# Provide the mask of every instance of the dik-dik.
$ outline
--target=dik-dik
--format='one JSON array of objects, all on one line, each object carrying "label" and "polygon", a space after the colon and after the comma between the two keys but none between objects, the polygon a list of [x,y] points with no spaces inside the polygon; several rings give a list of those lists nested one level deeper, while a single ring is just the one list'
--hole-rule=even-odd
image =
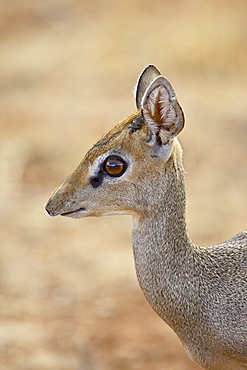
[{"label": "dik-dik", "polygon": [[140,75],[136,89],[136,99],[137,111],[118,124],[93,146],[74,172],[61,183],[49,200],[46,209],[51,216],[62,215],[76,218],[120,214],[130,214],[133,218],[133,250],[137,277],[141,288],[148,302],[157,313],[177,334],[182,342],[187,353],[192,359],[206,369],[219,370],[247,369],[247,230],[221,244],[205,248],[193,244],[188,234],[186,226],[186,206],[185,175],[182,160],[182,151],[177,138],[184,125],[184,117],[171,83],[151,64]]}]

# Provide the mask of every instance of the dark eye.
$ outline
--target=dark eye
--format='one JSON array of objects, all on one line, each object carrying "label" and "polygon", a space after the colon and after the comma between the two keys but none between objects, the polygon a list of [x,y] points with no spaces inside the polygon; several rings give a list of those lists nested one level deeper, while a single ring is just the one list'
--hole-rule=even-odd
[{"label": "dark eye", "polygon": [[104,165],[104,171],[110,176],[114,177],[118,177],[122,175],[125,171],[127,167],[126,163],[125,162],[121,157],[115,156],[110,156],[105,160]]}]

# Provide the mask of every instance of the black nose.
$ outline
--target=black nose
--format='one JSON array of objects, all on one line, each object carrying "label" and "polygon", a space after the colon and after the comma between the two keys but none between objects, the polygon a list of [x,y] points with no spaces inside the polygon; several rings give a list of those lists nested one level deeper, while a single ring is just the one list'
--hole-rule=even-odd
[{"label": "black nose", "polygon": [[45,210],[47,211],[48,215],[52,216],[52,214],[46,205]]},{"label": "black nose", "polygon": [[47,210],[48,215],[53,217],[54,216],[58,215],[60,213],[55,213],[50,210],[50,202],[48,202],[45,208],[46,212]]}]

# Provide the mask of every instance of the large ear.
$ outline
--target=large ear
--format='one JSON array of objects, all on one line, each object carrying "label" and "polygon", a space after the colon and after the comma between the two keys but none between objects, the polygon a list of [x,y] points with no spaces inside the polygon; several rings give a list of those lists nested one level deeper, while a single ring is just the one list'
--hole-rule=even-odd
[{"label": "large ear", "polygon": [[137,82],[135,91],[136,103],[137,109],[141,109],[141,103],[144,95],[149,85],[153,82],[155,78],[161,75],[157,68],[153,65],[148,65],[141,73]]},{"label": "large ear", "polygon": [[141,104],[142,113],[150,135],[149,142],[152,144],[164,145],[172,141],[180,132],[183,128],[184,124],[184,116],[181,108],[178,102],[173,88],[169,81],[164,76],[159,76],[149,85],[143,97]]}]

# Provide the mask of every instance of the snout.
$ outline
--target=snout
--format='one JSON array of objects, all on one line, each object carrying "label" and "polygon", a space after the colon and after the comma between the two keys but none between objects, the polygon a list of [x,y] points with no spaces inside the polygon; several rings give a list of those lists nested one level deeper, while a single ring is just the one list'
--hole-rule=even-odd
[{"label": "snout", "polygon": [[54,214],[51,212],[49,203],[49,201],[45,207],[46,212],[47,210],[48,215],[54,217],[52,216],[56,216],[56,214]]},{"label": "snout", "polygon": [[85,207],[81,207],[77,206],[75,201],[63,200],[65,199],[61,198],[62,194],[60,193],[55,193],[49,200],[45,208],[48,214],[53,217],[58,215],[76,218],[86,217],[84,216],[87,214],[87,210]]},{"label": "snout", "polygon": [[53,217],[54,216],[60,215],[61,214],[58,210],[57,211],[55,206],[54,208],[54,203],[52,198],[50,198],[45,207],[46,212],[47,210],[48,215]]},{"label": "snout", "polygon": [[77,195],[75,191],[75,187],[69,182],[66,179],[54,192],[48,201],[45,207],[47,213],[51,216],[55,216],[59,215],[73,217],[83,217],[82,215],[86,210],[85,208],[78,204],[77,199]]}]

